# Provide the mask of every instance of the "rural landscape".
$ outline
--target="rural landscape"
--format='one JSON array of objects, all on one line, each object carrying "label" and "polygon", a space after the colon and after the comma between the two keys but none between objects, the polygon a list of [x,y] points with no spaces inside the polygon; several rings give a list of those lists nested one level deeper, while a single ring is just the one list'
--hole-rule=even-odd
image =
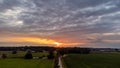
[{"label": "rural landscape", "polygon": [[27,50],[25,51],[18,51],[14,50],[12,51],[10,50],[0,51],[0,57],[1,55],[0,62],[0,67],[3,68],[29,68],[27,67],[32,68],[53,68],[54,64],[54,60],[52,59],[48,60],[50,59],[47,59],[47,56],[50,54],[47,52],[35,52],[29,51],[29,48],[27,52]]},{"label": "rural landscape", "polygon": [[120,68],[120,0],[0,0],[0,68]]},{"label": "rural landscape", "polygon": [[115,68],[119,68],[120,67],[119,62],[120,64],[120,49],[116,49],[102,48],[71,48],[62,48],[46,47],[35,47],[31,46],[33,47],[0,47],[0,54],[0,67],[5,68],[28,68],[26,67],[33,68],[97,68],[103,68],[101,67],[108,68],[113,68],[113,65]]}]

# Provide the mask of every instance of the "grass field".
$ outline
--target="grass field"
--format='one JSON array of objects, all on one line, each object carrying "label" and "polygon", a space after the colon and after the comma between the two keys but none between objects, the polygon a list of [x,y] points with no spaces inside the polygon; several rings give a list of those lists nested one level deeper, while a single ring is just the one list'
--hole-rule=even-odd
[{"label": "grass field", "polygon": [[[25,52],[21,51],[20,50],[17,54],[13,55],[15,54],[11,54],[13,53],[9,51],[2,51],[1,50],[0,55],[3,53],[7,54],[8,58],[4,59],[0,59],[0,68],[53,68],[54,64],[54,61],[53,60],[43,59],[35,59],[27,60],[23,58],[25,54]],[[37,52],[39,53],[33,53],[32,52],[33,56],[37,57],[36,56],[38,57],[49,54],[47,53]]]},{"label": "grass field", "polygon": [[53,68],[53,61],[52,60],[44,59],[45,60],[41,59],[37,60],[32,59],[32,60],[18,59],[3,59],[1,60],[0,61],[0,68]]},{"label": "grass field", "polygon": [[65,68],[120,68],[120,54],[115,53],[117,54],[110,53],[107,53],[103,54],[70,54],[66,57],[63,59],[63,61]]}]

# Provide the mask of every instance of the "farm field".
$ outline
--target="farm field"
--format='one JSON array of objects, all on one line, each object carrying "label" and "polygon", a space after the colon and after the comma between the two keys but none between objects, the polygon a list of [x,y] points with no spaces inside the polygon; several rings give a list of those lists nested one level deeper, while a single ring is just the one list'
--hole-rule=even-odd
[{"label": "farm field", "polygon": [[63,68],[120,68],[120,54],[116,53],[115,54],[113,53],[103,53],[99,54],[70,54],[64,58],[63,59],[63,63],[65,67]]},{"label": "farm field", "polygon": [[3,59],[1,60],[0,61],[0,68],[53,68],[53,61],[52,60],[44,59],[43,60],[41,59],[37,60],[33,59],[32,60],[18,59]]},{"label": "farm field", "polygon": [[[3,53],[7,54],[8,58],[4,59],[0,59],[0,68],[53,68],[54,62],[53,60],[43,59],[30,59],[28,60],[23,58],[25,54],[25,53],[26,52],[20,51],[16,54],[12,54],[12,52],[8,51],[2,51],[1,50],[0,55]],[[34,57],[40,57],[44,55],[44,56],[48,54],[49,53],[36,52],[38,53],[32,53]]]}]

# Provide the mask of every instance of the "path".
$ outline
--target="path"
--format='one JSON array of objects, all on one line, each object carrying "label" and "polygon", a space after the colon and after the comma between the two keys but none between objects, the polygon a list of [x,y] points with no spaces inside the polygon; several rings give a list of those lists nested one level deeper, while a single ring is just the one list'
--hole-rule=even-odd
[{"label": "path", "polygon": [[59,57],[59,64],[58,62],[59,68],[63,68],[62,64],[61,57]]}]

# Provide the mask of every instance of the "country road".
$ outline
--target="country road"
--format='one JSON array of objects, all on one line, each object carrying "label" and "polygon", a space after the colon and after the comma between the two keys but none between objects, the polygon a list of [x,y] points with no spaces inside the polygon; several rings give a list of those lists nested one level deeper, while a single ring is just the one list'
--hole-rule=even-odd
[{"label": "country road", "polygon": [[59,64],[58,62],[59,68],[63,68],[62,61],[61,62],[61,57],[59,57]]}]

